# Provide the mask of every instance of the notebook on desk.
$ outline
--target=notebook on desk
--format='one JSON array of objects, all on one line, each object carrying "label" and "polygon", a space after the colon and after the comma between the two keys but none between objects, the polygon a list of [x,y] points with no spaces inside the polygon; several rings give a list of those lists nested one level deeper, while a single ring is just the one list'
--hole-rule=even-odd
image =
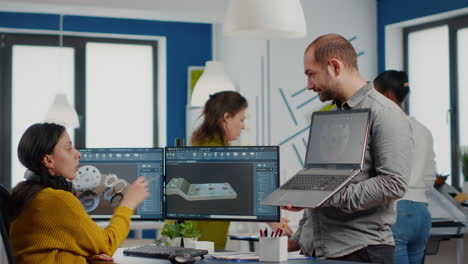
[{"label": "notebook on desk", "polygon": [[304,168],[284,184],[277,189],[262,201],[262,205],[273,205],[284,206],[288,204],[298,207],[314,208],[320,206],[334,194],[344,187],[353,178],[363,170],[364,158],[369,130],[370,116],[370,109],[357,109],[352,110],[321,112],[315,112],[312,116],[311,124]]}]

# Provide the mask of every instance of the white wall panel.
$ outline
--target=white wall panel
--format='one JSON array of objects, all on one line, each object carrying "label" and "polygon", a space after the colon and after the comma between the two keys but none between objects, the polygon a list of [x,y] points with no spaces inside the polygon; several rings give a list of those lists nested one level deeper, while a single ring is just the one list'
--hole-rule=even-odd
[{"label": "white wall panel", "polygon": [[316,0],[306,0],[303,4],[308,30],[308,36],[303,39],[260,41],[234,39],[222,36],[222,25],[215,26],[215,43],[216,47],[215,58],[222,61],[229,76],[233,79],[239,90],[249,101],[247,128],[243,134],[240,143],[246,145],[281,145],[281,168],[300,168],[305,155],[305,143],[307,139],[309,122],[311,113],[321,108],[324,104],[315,99],[316,93],[309,91],[304,91],[306,80],[303,70],[303,54],[306,47],[318,36],[329,33],[338,33],[350,40],[359,55],[358,62],[363,77],[368,80],[373,80],[377,73],[377,47],[376,0],[359,0],[355,1],[339,0],[320,1]]}]

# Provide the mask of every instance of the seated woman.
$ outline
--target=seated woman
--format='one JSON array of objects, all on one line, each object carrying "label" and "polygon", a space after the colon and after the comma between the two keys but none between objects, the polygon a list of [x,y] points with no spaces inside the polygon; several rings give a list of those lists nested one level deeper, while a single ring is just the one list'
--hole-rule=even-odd
[{"label": "seated woman", "polygon": [[43,123],[30,126],[23,135],[18,146],[18,156],[20,161],[27,169],[25,176],[26,180],[20,183],[13,189],[9,212],[12,221],[10,231],[10,240],[17,264],[28,263],[86,263],[90,259],[112,260],[111,256],[126,238],[129,232],[130,218],[136,208],[149,194],[143,177],[138,178],[128,189],[120,205],[115,209],[109,225],[104,229],[100,227],[91,219],[78,199],[73,195],[71,182],[76,176],[81,155],[73,146],[70,137],[63,126],[50,123]]}]

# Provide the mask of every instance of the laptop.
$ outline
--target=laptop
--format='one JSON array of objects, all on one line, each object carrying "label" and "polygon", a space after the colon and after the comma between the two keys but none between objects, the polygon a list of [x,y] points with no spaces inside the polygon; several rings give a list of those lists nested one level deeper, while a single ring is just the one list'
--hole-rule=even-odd
[{"label": "laptop", "polygon": [[284,206],[288,204],[297,207],[314,208],[320,206],[342,188],[348,184],[351,180],[362,171],[370,123],[370,109],[358,109],[352,110],[317,112],[313,113],[309,135],[304,168],[268,196],[262,201],[262,205],[271,205]]}]

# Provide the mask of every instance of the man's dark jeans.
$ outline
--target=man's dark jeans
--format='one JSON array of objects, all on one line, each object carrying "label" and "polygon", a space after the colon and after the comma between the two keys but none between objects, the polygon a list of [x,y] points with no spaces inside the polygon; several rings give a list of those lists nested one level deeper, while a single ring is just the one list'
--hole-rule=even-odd
[{"label": "man's dark jeans", "polygon": [[388,264],[394,264],[394,247],[390,245],[377,245],[375,246],[369,246],[364,248],[345,256],[337,258],[333,258],[333,260],[352,261],[369,263]]}]

